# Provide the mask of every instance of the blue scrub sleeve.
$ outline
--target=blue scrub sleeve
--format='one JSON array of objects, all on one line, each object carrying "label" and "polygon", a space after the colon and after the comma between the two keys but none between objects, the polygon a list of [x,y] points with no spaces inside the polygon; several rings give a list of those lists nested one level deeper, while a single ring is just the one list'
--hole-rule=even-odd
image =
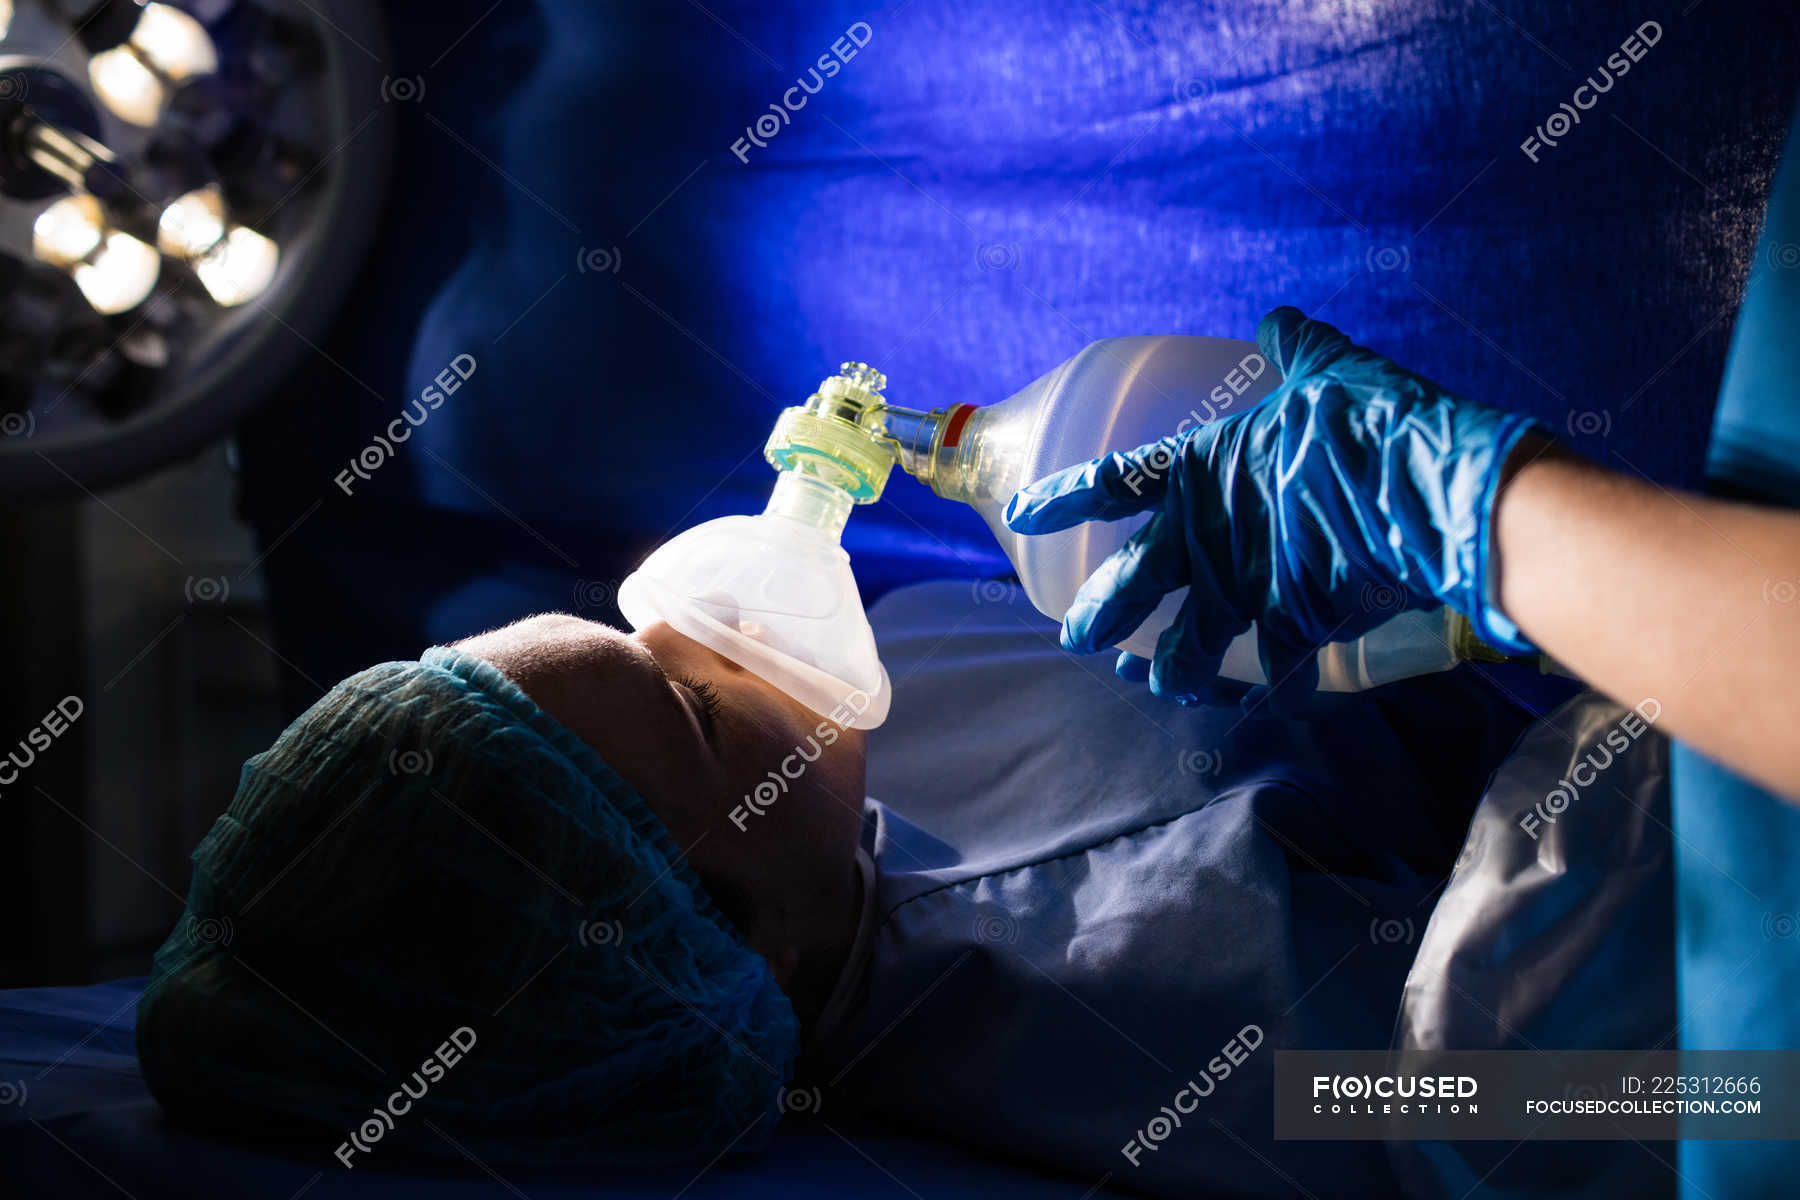
[{"label": "blue scrub sleeve", "polygon": [[[1793,934],[1800,912],[1800,810],[1682,746],[1676,746],[1673,758],[1673,812],[1675,821],[1680,1040],[1685,1049],[1800,1049],[1800,945]],[[1793,333],[1800,316],[1800,124],[1797,118],[1773,187],[1766,222],[1738,318],[1709,446],[1707,477],[1711,492],[1789,506],[1800,505],[1800,341]],[[1680,1157],[1684,1197],[1791,1194],[1800,1146],[1783,1141],[1684,1141]]]}]

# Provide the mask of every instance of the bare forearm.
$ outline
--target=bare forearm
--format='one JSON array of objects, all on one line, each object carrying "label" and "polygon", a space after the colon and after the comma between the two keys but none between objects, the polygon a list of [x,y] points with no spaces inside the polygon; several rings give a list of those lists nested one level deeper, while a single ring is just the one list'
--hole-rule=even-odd
[{"label": "bare forearm", "polygon": [[1632,706],[1652,697],[1663,706],[1658,728],[1791,799],[1800,799],[1800,628],[1800,514],[1674,492],[1611,472],[1553,447],[1526,458],[1499,495],[1493,532],[1500,566],[1501,607],[1537,645],[1595,687]]}]

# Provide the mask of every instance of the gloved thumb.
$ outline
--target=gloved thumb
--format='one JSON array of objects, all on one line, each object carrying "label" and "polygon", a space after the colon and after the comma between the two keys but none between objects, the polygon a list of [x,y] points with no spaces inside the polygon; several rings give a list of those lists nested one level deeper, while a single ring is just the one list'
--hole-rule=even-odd
[{"label": "gloved thumb", "polygon": [[1283,305],[1271,311],[1258,323],[1257,342],[1262,355],[1280,369],[1284,380],[1305,376],[1326,367],[1354,346],[1349,338],[1331,325],[1307,318],[1298,308]]}]

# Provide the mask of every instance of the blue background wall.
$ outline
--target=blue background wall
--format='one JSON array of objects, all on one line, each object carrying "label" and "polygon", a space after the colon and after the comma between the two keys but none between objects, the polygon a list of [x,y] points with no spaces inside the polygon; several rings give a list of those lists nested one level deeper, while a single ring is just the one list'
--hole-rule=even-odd
[{"label": "blue background wall", "polygon": [[[919,406],[1000,399],[1098,336],[1167,332],[1249,337],[1263,311],[1291,302],[1466,394],[1535,413],[1613,466],[1674,484],[1696,483],[1727,341],[1800,72],[1800,27],[1791,5],[1733,0],[1655,4],[1534,0],[1074,3],[1045,0],[909,0],[900,4],[600,3],[586,0],[392,2],[394,68],[423,94],[397,104],[402,129],[386,237],[328,351],[242,432],[247,510],[267,541],[288,536],[268,565],[284,653],[319,685],[380,659],[547,607],[610,619],[616,582],[661,538],[700,519],[759,508],[771,479],[758,451],[776,411],[803,398],[846,357],[885,369],[895,399]],[[1004,570],[979,520],[900,477],[881,504],[856,514],[846,539],[867,592],[913,578]],[[331,478],[454,357],[467,352],[480,368],[385,468],[346,498]],[[1519,147],[1647,19],[1662,37],[1558,143],[1530,158]],[[732,143],[857,21],[869,40],[769,142],[740,161]],[[317,694],[296,672],[294,703]]]}]

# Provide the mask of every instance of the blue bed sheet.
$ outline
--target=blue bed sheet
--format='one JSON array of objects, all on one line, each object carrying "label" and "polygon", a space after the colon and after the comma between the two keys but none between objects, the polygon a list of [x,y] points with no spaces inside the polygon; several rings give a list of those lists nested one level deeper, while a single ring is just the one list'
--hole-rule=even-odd
[{"label": "blue bed sheet", "polygon": [[[1334,702],[1328,737],[1229,710],[1177,710],[1112,677],[1104,660],[1069,657],[1055,644],[1054,627],[1010,587],[947,582],[896,590],[870,614],[898,693],[893,717],[872,745],[869,788],[937,842],[933,851],[916,841],[884,868],[883,889],[942,883],[1028,878],[1001,859],[1034,839],[1118,847],[1098,826],[1132,820],[1133,806],[1163,804],[1178,812],[1214,793],[1263,797],[1259,819],[1300,856],[1292,875],[1273,841],[1222,871],[1217,859],[1237,857],[1226,823],[1238,802],[1200,806],[1183,827],[1204,844],[1164,857],[1163,876],[1205,886],[1240,874],[1245,905],[1207,928],[1231,926],[1235,961],[1269,964],[1277,981],[1318,979],[1293,1003],[1231,991],[1225,1006],[1250,1005],[1274,1036],[1284,1004],[1320,1039],[1379,1046],[1388,1036],[1412,942],[1343,965],[1343,946],[1366,945],[1368,916],[1318,871],[1368,879],[1358,889],[1408,894],[1406,915],[1423,923],[1436,878],[1448,871],[1488,772],[1527,721],[1516,671],[1472,666]],[[961,991],[985,972],[931,986],[935,1004],[906,1008],[903,1031],[878,1013],[857,1083],[827,1094],[817,1118],[788,1118],[767,1157],[694,1169],[636,1173],[502,1169],[504,1183],[531,1197],[913,1195],[1079,1199],[1098,1185],[1150,1187],[1149,1171],[1128,1171],[1110,1131],[1137,1116],[1167,1081],[1120,1077],[1106,1109],[1099,1086],[1117,1055],[1102,1043],[1094,1070],[1058,1069],[1036,1085],[1017,1081],[1027,1014],[1037,1013],[1039,1045],[1053,1045],[1068,1007],[1055,939],[1069,929],[1025,921],[1029,905],[1001,906],[1020,931],[1008,955],[1048,936],[1051,953],[1038,972],[1011,970],[1035,1004],[1008,1008],[1012,1050],[985,1046],[963,1014],[998,1010],[991,997]],[[136,1068],[132,1025],[140,980],[0,993],[0,1160],[22,1196],[316,1196],[497,1194],[486,1171],[379,1156],[370,1169],[343,1170],[325,1148],[253,1148],[210,1141],[170,1127]],[[1176,1062],[1216,979],[1204,936],[1175,972],[1172,952],[1160,960],[1181,984],[1177,1023],[1148,1012],[1121,1022]],[[1039,1131],[1034,1157],[1082,1173],[1055,1177],[1000,1158],[1034,1142],[1020,1134],[1061,1086],[1064,1113],[1105,1138],[1096,1157],[1047,1154]],[[1186,1195],[1189,1181],[1235,1195],[1243,1175],[1272,1183],[1237,1147],[1192,1146],[1178,1173],[1163,1172],[1162,1194]],[[1118,993],[1096,972],[1090,1012],[1150,999],[1141,979]],[[858,1101],[891,1120],[962,1144],[922,1139],[849,1117]],[[959,914],[939,931],[983,940],[982,926]],[[1262,1102],[1241,1090],[1243,1126],[1255,1137]],[[975,1101],[993,1118],[980,1130],[951,1118]],[[1291,890],[1294,918],[1255,919]],[[907,1006],[911,991],[888,982],[885,1003]],[[1130,956],[1092,961],[1133,978]],[[981,1076],[956,1074],[970,1055],[983,1056]],[[1001,704],[1015,724],[995,723]]]},{"label": "blue bed sheet", "polygon": [[501,1170],[416,1163],[343,1170],[324,1150],[260,1149],[208,1140],[171,1128],[144,1085],[133,1048],[133,1020],[142,978],[88,986],[0,991],[0,1117],[0,1195],[19,1199],[129,1196],[137,1200],[187,1200],[193,1196],[351,1198],[530,1196],[532,1200],[741,1197],[837,1197],[845,1195],[981,1196],[993,1200],[1077,1200],[1090,1185],[973,1155],[955,1148],[833,1118],[786,1119],[769,1155],[753,1162],[722,1161],[710,1167],[633,1172]]}]

